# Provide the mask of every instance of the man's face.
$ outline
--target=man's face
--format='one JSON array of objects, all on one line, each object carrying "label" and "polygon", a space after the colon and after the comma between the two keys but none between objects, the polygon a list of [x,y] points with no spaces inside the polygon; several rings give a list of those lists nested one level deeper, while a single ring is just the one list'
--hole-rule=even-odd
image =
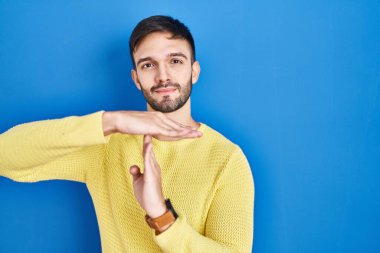
[{"label": "man's face", "polygon": [[198,78],[199,72],[199,65],[197,61],[192,64],[191,47],[187,41],[183,39],[170,39],[171,34],[164,32],[156,32],[150,34],[141,41],[134,53],[134,57],[136,66],[136,70],[132,70],[132,77],[138,89],[141,90],[150,107],[157,111],[166,112],[172,112],[181,108],[188,100],[191,94],[192,86]]}]

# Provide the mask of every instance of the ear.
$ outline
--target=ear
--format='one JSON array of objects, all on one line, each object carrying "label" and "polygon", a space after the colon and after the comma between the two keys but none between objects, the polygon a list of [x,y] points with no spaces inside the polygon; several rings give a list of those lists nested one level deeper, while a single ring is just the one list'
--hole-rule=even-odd
[{"label": "ear", "polygon": [[134,69],[132,69],[131,72],[131,76],[137,88],[137,89],[141,90],[141,85],[138,78],[137,73],[138,72]]},{"label": "ear", "polygon": [[197,82],[201,69],[200,70],[200,65],[198,61],[195,61],[192,65],[192,84],[195,84]]}]

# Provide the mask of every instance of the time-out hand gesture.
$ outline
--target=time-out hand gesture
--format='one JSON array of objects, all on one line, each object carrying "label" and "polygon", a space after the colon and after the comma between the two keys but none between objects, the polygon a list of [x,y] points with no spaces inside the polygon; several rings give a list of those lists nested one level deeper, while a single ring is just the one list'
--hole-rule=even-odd
[{"label": "time-out hand gesture", "polygon": [[163,113],[159,112],[125,111],[115,111],[111,112],[103,112],[103,127],[104,135],[107,135],[116,132],[127,134],[162,136],[171,137],[173,140],[187,138],[193,138],[200,137],[202,133],[193,128],[181,124],[171,119]]},{"label": "time-out hand gesture", "polygon": [[159,166],[155,158],[153,150],[153,146],[151,142],[152,137],[148,135],[144,135],[143,147],[144,173],[141,173],[139,167],[135,165],[130,168],[130,172],[133,177],[133,182],[134,194],[141,207],[145,210],[148,216],[155,218],[163,215],[166,211],[165,199],[163,193],[162,188],[161,171]]}]

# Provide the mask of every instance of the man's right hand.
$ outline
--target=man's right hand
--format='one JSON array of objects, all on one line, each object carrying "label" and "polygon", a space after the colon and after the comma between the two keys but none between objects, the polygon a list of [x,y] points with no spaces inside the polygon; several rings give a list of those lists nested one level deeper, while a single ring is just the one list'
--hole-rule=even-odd
[{"label": "man's right hand", "polygon": [[117,132],[125,134],[138,135],[146,135],[170,137],[173,140],[187,138],[193,138],[200,137],[202,133],[191,127],[183,125],[171,119],[163,113],[159,112],[126,111],[113,111],[109,112],[104,112],[102,120],[104,136]]}]

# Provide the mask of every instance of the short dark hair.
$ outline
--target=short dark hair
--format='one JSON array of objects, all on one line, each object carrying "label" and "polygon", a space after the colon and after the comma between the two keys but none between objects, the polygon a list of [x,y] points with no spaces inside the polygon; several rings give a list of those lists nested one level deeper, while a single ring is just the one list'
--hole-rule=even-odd
[{"label": "short dark hair", "polygon": [[133,54],[136,48],[143,39],[148,35],[154,32],[168,32],[172,34],[171,39],[181,38],[185,40],[190,44],[192,51],[192,62],[196,61],[195,60],[195,48],[194,41],[189,29],[180,21],[169,16],[156,15],[144,19],[139,22],[136,26],[132,32],[129,42],[129,46],[131,58],[133,63],[133,67],[136,68],[135,62]]}]

